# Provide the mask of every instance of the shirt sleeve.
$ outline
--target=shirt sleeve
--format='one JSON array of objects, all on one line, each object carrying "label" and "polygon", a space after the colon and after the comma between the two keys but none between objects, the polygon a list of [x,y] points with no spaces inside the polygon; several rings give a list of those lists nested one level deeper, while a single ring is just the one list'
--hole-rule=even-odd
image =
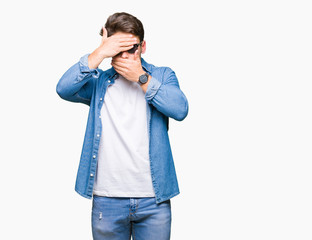
[{"label": "shirt sleeve", "polygon": [[187,99],[184,94],[181,90],[179,86],[178,80],[176,76],[174,71],[169,68],[165,68],[164,71],[157,71],[153,73],[146,92],[145,97],[148,103],[153,105],[156,109],[165,115],[180,121],[186,117],[188,113],[188,103]]},{"label": "shirt sleeve", "polygon": [[90,105],[91,98],[93,93],[93,90],[95,85],[95,81],[99,78],[101,71],[100,69],[90,69],[88,66],[88,58],[89,54],[85,54],[85,55],[81,57],[79,61],[67,70],[63,75],[59,81],[57,85],[56,90],[59,96],[65,100],[73,102],[78,102]]},{"label": "shirt sleeve", "polygon": [[80,73],[77,80],[80,81],[84,79],[87,75],[91,75],[95,78],[98,78],[100,74],[99,70],[98,68],[94,69],[90,69],[88,66],[88,56],[91,54],[87,53],[89,54],[86,54],[80,58],[79,63]]}]

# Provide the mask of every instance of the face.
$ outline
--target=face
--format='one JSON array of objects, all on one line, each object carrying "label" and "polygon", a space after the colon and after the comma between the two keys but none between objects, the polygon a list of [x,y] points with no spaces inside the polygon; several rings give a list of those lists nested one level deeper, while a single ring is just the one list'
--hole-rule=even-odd
[{"label": "face", "polygon": [[[122,52],[113,57],[114,58],[119,58],[134,59],[134,52],[132,53],[130,53],[127,51],[123,52]],[[141,57],[141,54],[145,53],[146,49],[146,43],[144,39],[141,44],[141,45],[138,46],[138,56]],[[120,32],[116,32],[116,33],[112,35],[114,35],[123,36],[121,35],[128,36],[133,36],[132,34]],[[137,44],[141,43],[140,42],[140,40],[138,36],[136,36],[137,40]]]}]

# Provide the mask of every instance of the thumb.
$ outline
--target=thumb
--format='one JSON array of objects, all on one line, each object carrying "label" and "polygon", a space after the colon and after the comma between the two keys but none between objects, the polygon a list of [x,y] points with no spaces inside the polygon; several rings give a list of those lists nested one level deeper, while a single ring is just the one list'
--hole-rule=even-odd
[{"label": "thumb", "polygon": [[102,40],[103,40],[107,38],[107,31],[105,27],[103,25],[102,29],[103,31]]}]

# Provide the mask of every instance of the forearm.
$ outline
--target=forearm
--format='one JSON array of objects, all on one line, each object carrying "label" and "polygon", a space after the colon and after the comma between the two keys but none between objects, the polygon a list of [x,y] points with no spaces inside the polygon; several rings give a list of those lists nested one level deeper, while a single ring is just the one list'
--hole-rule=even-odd
[{"label": "forearm", "polygon": [[88,53],[81,58],[79,62],[75,64],[66,71],[63,75],[59,81],[57,85],[56,90],[60,97],[66,100],[76,102],[82,102],[88,104],[91,98],[94,80],[99,77],[100,73],[100,69],[89,69],[88,64]]},{"label": "forearm", "polygon": [[142,89],[144,92],[145,94],[148,88],[148,86],[151,80],[152,76],[149,75],[148,77],[148,81],[145,83],[140,85]]},{"label": "forearm", "polygon": [[145,97],[148,103],[153,105],[156,109],[168,117],[181,121],[187,116],[188,112],[188,102],[184,94],[179,87],[177,81],[173,81],[165,84],[161,81],[157,80],[156,78],[152,77],[148,84],[146,93]]}]

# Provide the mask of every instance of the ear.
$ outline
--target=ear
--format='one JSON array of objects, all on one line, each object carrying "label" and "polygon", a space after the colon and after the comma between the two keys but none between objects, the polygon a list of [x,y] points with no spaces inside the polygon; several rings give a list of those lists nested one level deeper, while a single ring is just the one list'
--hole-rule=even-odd
[{"label": "ear", "polygon": [[146,42],[144,39],[141,46],[142,48],[141,54],[144,54],[146,51]]}]

